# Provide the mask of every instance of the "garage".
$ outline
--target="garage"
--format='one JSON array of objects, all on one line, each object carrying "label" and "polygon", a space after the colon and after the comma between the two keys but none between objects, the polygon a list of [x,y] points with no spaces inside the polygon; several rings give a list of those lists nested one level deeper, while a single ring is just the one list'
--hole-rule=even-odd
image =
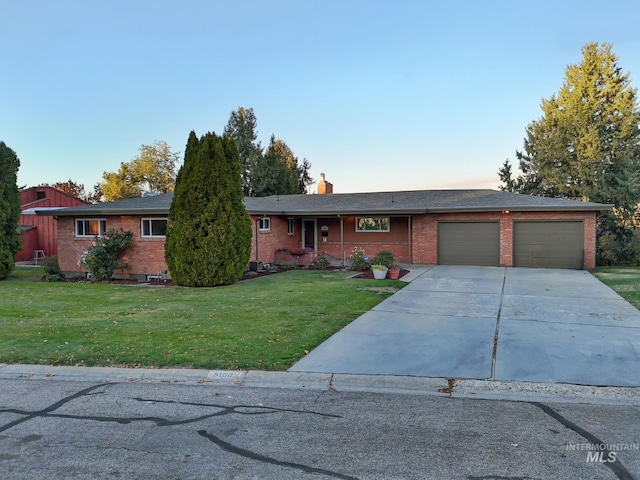
[{"label": "garage", "polygon": [[489,221],[480,222],[467,221],[463,222],[438,222],[438,264],[447,265],[467,265],[490,266],[499,266],[500,252],[500,233],[499,222]]},{"label": "garage", "polygon": [[517,267],[529,267],[582,269],[584,265],[584,226],[583,221],[515,221],[513,232],[513,264]]}]

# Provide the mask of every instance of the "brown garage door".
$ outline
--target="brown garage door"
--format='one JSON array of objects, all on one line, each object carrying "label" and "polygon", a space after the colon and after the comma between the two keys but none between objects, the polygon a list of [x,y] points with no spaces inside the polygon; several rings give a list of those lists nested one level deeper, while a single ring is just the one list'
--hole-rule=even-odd
[{"label": "brown garage door", "polygon": [[521,267],[535,267],[583,269],[584,225],[582,221],[514,221],[513,244],[514,266]]},{"label": "brown garage door", "polygon": [[472,265],[499,266],[500,235],[498,222],[438,222],[438,263],[445,265]]}]

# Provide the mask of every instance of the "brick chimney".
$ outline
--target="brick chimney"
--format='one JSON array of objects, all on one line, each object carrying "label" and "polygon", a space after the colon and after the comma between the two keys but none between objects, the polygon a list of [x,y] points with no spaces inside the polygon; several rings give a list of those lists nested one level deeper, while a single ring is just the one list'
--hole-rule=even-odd
[{"label": "brick chimney", "polygon": [[318,194],[329,194],[333,193],[333,184],[325,180],[325,175],[326,174],[322,173],[320,175],[321,179],[318,183]]}]

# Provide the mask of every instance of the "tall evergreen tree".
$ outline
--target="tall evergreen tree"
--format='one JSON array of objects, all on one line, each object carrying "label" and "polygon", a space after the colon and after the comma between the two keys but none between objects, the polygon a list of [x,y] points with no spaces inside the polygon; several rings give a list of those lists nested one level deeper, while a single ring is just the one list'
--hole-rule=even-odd
[{"label": "tall evergreen tree", "polygon": [[241,176],[237,150],[234,140],[228,136],[220,137],[211,132],[199,138],[191,131],[186,147],[184,163],[178,174],[169,216],[165,247],[165,257],[174,282],[180,285],[198,287],[232,284],[242,277],[250,258],[251,238],[251,220],[244,207]]},{"label": "tall evergreen tree", "polygon": [[0,280],[6,279],[15,266],[15,256],[21,247],[21,241],[17,228],[21,210],[20,205],[20,194],[17,185],[17,174],[20,162],[15,152],[4,143],[0,141]]},{"label": "tall evergreen tree", "polygon": [[242,107],[238,107],[237,111],[233,111],[223,133],[230,136],[235,141],[238,152],[238,156],[243,184],[243,191],[246,196],[252,196],[252,171],[262,156],[262,148],[260,144],[257,140],[257,122],[255,114],[252,108],[246,109]]},{"label": "tall evergreen tree", "polygon": [[256,165],[252,173],[252,182],[254,189],[254,196],[283,195],[305,193],[307,186],[313,182],[309,174],[310,163],[306,158],[301,166],[296,156],[286,143],[272,135],[264,155]]},{"label": "tall evergreen tree", "polygon": [[617,65],[618,57],[613,53],[611,44],[589,43],[582,48],[583,58],[579,64],[567,66],[565,82],[558,94],[542,101],[543,116],[528,125],[524,142],[524,151],[516,153],[522,173],[516,180],[511,178],[510,164],[506,161],[499,173],[506,189],[546,196],[580,199],[616,205],[615,217],[609,217],[605,230],[628,226],[640,199],[638,176],[640,164],[640,111],[637,104],[636,89],[631,86],[630,76]]}]

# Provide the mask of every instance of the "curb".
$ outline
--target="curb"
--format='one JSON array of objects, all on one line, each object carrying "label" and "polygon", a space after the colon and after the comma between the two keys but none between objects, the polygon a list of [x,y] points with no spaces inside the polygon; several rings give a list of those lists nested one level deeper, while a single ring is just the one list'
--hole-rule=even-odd
[{"label": "curb", "polygon": [[504,382],[492,380],[476,380],[405,376],[341,374],[294,372],[205,370],[187,369],[162,369],[102,367],[78,367],[35,365],[16,365],[0,364],[0,379],[45,380],[107,383],[154,383],[202,385],[230,387],[268,388],[382,394],[437,396],[441,397],[492,400],[523,401],[527,402],[538,401],[561,403],[584,403],[640,405],[640,387],[607,387],[550,383]]}]

